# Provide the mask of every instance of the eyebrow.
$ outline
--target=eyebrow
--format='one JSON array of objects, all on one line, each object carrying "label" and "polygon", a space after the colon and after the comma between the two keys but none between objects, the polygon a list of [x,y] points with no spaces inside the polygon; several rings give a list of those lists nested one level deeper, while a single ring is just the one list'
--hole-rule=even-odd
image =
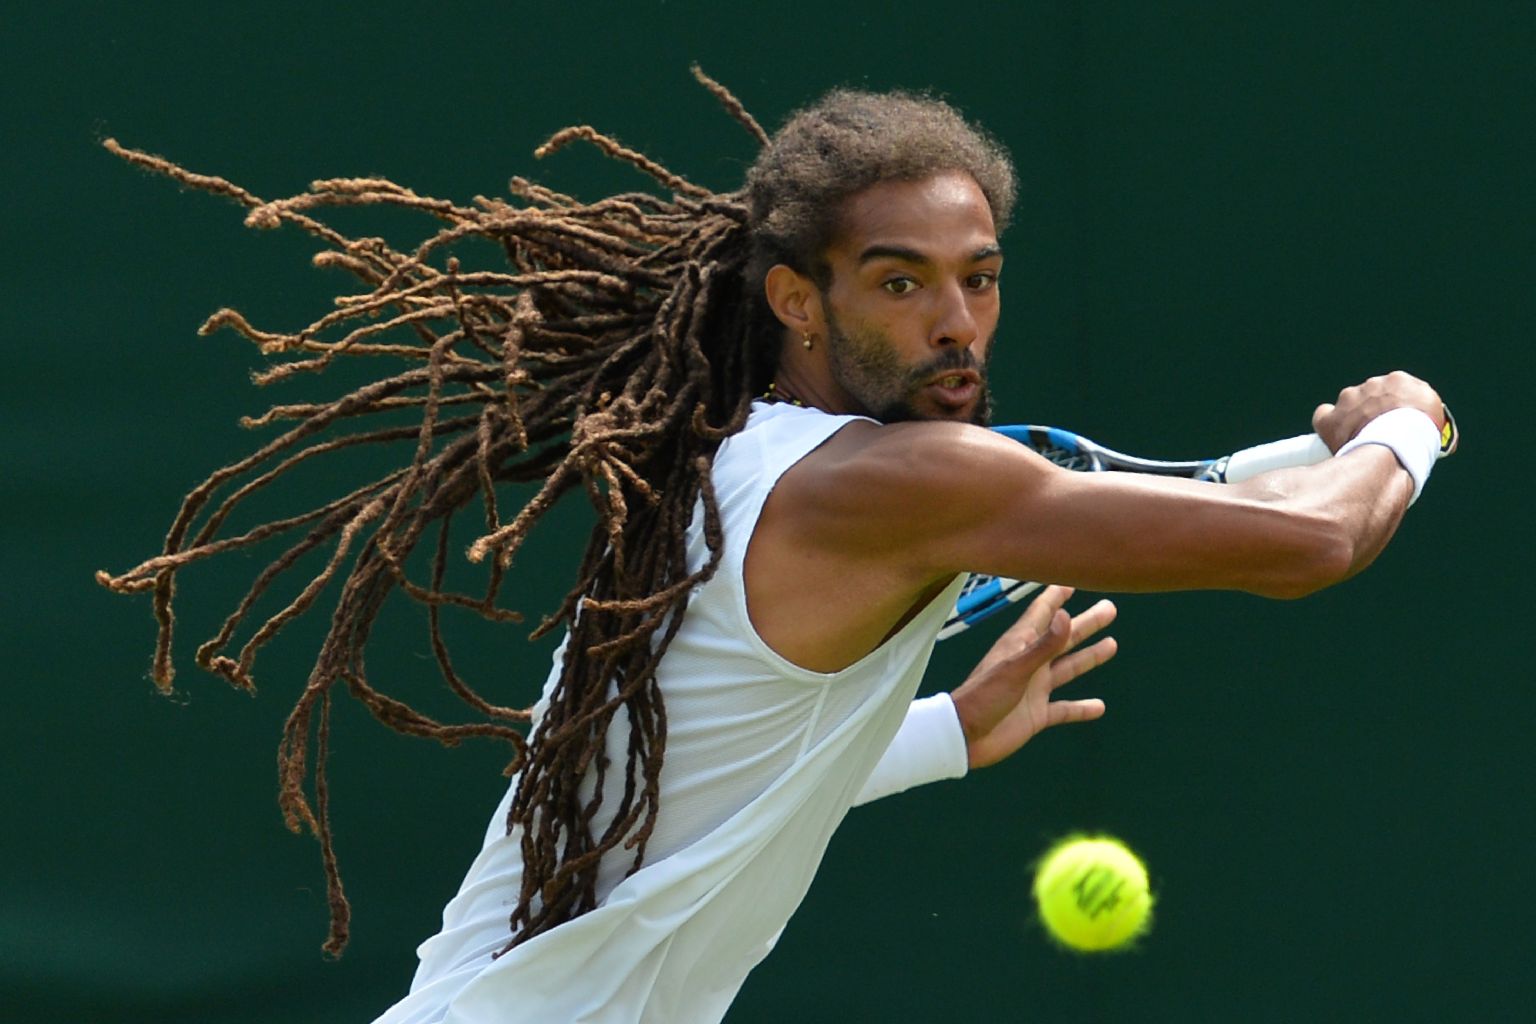
[{"label": "eyebrow", "polygon": [[[916,250],[902,246],[875,244],[862,251],[858,258],[858,263],[862,265],[871,261],[884,258],[894,259],[919,265],[929,265],[933,262],[928,256]],[[970,254],[970,262],[976,262],[1002,255],[1001,247],[994,244],[983,247]]]}]

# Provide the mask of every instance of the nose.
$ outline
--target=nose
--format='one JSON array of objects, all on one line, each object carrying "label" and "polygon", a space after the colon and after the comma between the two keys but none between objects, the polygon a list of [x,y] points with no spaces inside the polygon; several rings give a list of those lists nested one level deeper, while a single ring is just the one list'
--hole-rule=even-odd
[{"label": "nose", "polygon": [[939,293],[936,312],[930,329],[930,345],[936,348],[958,347],[967,348],[976,341],[979,331],[975,316],[970,306],[969,295],[959,282],[953,282]]}]

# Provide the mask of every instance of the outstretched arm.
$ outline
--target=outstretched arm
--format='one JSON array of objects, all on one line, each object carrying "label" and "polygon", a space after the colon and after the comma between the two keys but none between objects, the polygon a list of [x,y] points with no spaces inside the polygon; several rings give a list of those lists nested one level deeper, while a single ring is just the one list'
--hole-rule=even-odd
[{"label": "outstretched arm", "polygon": [[[1390,449],[1372,444],[1312,467],[1269,473],[1228,487],[1120,473],[1074,474],[991,432],[960,424],[927,422],[868,428],[836,437],[815,470],[787,483],[802,486],[797,540],[836,564],[826,570],[837,577],[880,575],[883,592],[913,594],[963,569],[1014,578],[1054,580],[1103,591],[1237,589],[1274,597],[1297,597],[1345,578],[1368,564],[1391,537],[1413,492],[1413,482]],[[1336,405],[1320,408],[1315,424],[1334,447],[1381,412],[1404,408],[1432,443],[1443,408],[1432,388],[1407,374],[1393,373],[1344,391]]]}]

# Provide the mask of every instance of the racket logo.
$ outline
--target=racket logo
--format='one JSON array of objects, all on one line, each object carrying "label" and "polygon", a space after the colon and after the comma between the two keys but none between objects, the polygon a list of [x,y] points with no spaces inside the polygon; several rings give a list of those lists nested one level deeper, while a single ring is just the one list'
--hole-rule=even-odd
[{"label": "racket logo", "polygon": [[1441,457],[1454,453],[1459,443],[1459,432],[1455,421],[1448,407],[1442,407],[1444,422],[1440,434],[1440,453]]}]

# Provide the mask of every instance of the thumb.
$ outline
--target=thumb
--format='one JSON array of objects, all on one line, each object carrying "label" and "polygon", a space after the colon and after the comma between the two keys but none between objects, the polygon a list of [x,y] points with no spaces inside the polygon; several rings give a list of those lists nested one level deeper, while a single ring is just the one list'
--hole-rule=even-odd
[{"label": "thumb", "polygon": [[1064,609],[1058,608],[1053,614],[1044,631],[1022,651],[1021,657],[1031,663],[1031,671],[1047,663],[1063,652],[1068,647],[1071,636],[1071,617]]},{"label": "thumb", "polygon": [[1344,428],[1342,424],[1334,420],[1337,408],[1333,403],[1322,403],[1315,409],[1312,419],[1313,429],[1324,441],[1330,451],[1336,451],[1350,438],[1343,432]]},{"label": "thumb", "polygon": [[1314,430],[1321,433],[1321,425],[1334,411],[1335,405],[1331,403],[1322,403],[1316,407],[1311,420]]}]

